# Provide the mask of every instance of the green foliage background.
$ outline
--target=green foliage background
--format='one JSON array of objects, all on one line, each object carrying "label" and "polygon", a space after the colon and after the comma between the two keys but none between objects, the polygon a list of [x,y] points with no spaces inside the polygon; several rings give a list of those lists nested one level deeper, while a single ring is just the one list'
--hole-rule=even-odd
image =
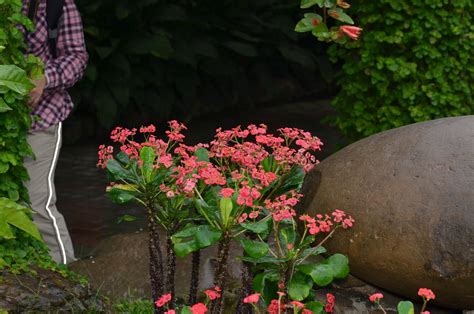
[{"label": "green foliage background", "polygon": [[354,138],[364,137],[377,132],[411,123],[449,116],[466,115],[474,113],[474,101],[473,97],[474,81],[474,1],[470,0],[402,0],[398,1],[384,0],[375,1],[367,0],[353,0],[350,12],[356,21],[364,30],[360,40],[341,47],[334,44],[329,50],[330,57],[344,64],[336,79],[341,90],[332,104],[338,111],[338,116],[334,120],[338,127],[346,134]]},{"label": "green foliage background", "polygon": [[23,165],[23,157],[34,155],[27,141],[27,133],[31,125],[30,110],[26,104],[28,93],[33,86],[29,78],[36,78],[42,71],[41,63],[37,58],[30,56],[25,58],[23,51],[25,47],[22,33],[16,25],[24,25],[31,31],[33,27],[31,21],[21,15],[22,0],[2,0],[0,4],[0,220],[0,270],[6,268],[14,272],[23,272],[30,271],[30,263],[34,263],[40,266],[55,269],[56,265],[49,256],[45,244],[39,240],[39,235],[35,227],[26,215],[30,211],[14,203],[27,203],[29,199],[28,193],[22,183],[28,179],[27,172]]},{"label": "green foliage background", "polygon": [[280,97],[286,91],[281,85],[282,80],[293,79],[299,94],[327,89],[327,83],[319,71],[323,69],[326,77],[331,74],[331,64],[325,55],[324,46],[315,44],[314,39],[294,32],[294,28],[301,15],[300,0],[243,0],[239,1],[143,0],[134,1],[122,0],[76,0],[82,14],[90,60],[85,79],[72,91],[79,111],[76,115],[82,118],[87,117],[106,129],[125,121],[132,125],[178,117],[182,122],[202,113],[220,111],[232,107],[245,108],[259,102]]}]

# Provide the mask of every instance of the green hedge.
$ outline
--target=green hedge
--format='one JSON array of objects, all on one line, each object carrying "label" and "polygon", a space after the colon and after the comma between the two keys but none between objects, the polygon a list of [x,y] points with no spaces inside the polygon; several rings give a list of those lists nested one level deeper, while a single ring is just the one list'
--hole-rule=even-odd
[{"label": "green hedge", "polygon": [[341,89],[333,104],[340,114],[333,120],[344,133],[354,138],[364,137],[374,133],[408,124],[442,117],[473,114],[474,110],[473,90],[474,82],[474,0],[404,0],[400,1],[384,0],[354,0],[349,11],[364,30],[362,37],[358,42],[349,44],[345,47],[332,46],[329,51],[332,58],[343,63],[342,71],[338,75],[337,82]]}]

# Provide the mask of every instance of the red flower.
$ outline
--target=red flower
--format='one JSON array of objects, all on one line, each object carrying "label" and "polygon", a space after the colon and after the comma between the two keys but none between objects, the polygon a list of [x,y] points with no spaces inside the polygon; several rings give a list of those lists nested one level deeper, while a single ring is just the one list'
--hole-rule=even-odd
[{"label": "red flower", "polygon": [[299,308],[304,308],[305,306],[304,304],[298,301],[292,301],[291,303],[294,307]]},{"label": "red flower", "polygon": [[418,292],[418,295],[422,297],[427,300],[430,300],[435,299],[435,295],[432,290],[425,288],[420,288]]},{"label": "red flower", "polygon": [[170,301],[171,301],[172,297],[171,294],[168,293],[161,296],[155,303],[155,304],[158,308],[162,307]]},{"label": "red flower", "polygon": [[363,29],[355,26],[345,25],[344,25],[340,27],[340,30],[352,39],[357,40],[359,36]]},{"label": "red flower", "polygon": [[208,310],[206,306],[202,303],[198,303],[194,305],[193,305],[190,309],[193,314],[203,314],[207,313]]},{"label": "red flower", "polygon": [[330,303],[335,303],[335,296],[333,294],[329,293],[328,292],[326,296],[327,298],[327,302]]},{"label": "red flower", "polygon": [[334,305],[333,303],[329,303],[325,305],[325,311],[328,313],[333,313],[334,309]]},{"label": "red flower", "polygon": [[167,311],[163,314],[176,314],[176,311],[172,309]]},{"label": "red flower", "polygon": [[259,301],[260,295],[259,293],[255,293],[250,295],[245,298],[244,298],[243,302],[246,303],[257,303]]},{"label": "red flower", "polygon": [[221,297],[221,293],[220,295],[217,291],[211,290],[207,290],[203,292],[208,296],[210,300],[214,300],[219,298]]},{"label": "red flower", "polygon": [[373,302],[377,302],[384,297],[383,294],[379,293],[374,293],[376,294],[372,294],[369,298],[370,301]]},{"label": "red flower", "polygon": [[319,25],[320,23],[321,22],[317,19],[312,19],[311,22],[312,25],[315,26]]},{"label": "red flower", "polygon": [[230,198],[233,194],[234,193],[234,189],[230,188],[222,188],[221,193],[222,196],[226,198]]}]

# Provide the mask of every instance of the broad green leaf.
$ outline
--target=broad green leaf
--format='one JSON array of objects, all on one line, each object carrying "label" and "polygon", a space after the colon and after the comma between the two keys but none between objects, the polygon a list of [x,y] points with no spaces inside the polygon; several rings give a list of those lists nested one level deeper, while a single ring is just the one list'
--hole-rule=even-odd
[{"label": "broad green leaf", "polygon": [[332,266],[320,263],[313,263],[311,264],[307,264],[299,266],[298,269],[303,273],[310,276],[315,283],[320,286],[325,286],[331,283],[334,279]]},{"label": "broad green leaf", "polygon": [[258,259],[263,257],[266,256],[269,250],[269,247],[267,243],[259,241],[255,241],[247,239],[241,239],[241,244],[244,249],[245,252],[251,257]]},{"label": "broad green leaf", "polygon": [[28,216],[27,213],[30,213],[30,209],[19,205],[9,199],[1,197],[0,200],[0,238],[8,238],[6,239],[15,238],[10,227],[13,226],[21,230],[30,235],[36,239],[42,241],[41,236],[36,226]]},{"label": "broad green leaf", "polygon": [[135,198],[135,194],[131,192],[114,186],[112,188],[107,191],[107,195],[109,196],[112,201],[118,204],[123,204],[127,203]]},{"label": "broad green leaf", "polygon": [[28,93],[34,86],[28,78],[26,72],[17,66],[15,65],[0,65],[0,86],[6,87],[16,93],[22,95],[27,95]]},{"label": "broad green leaf", "polygon": [[289,284],[288,289],[288,293],[290,297],[293,300],[302,301],[308,296],[313,284],[311,281],[311,279],[301,273],[297,272],[292,279]]},{"label": "broad green leaf", "polygon": [[305,174],[303,169],[299,166],[294,166],[289,172],[280,179],[282,181],[279,188],[274,193],[274,195],[281,195],[286,193],[292,190],[298,190],[300,189],[304,179]]},{"label": "broad green leaf", "polygon": [[261,273],[255,276],[252,283],[252,287],[254,291],[259,292],[263,292],[263,291],[265,287],[265,281],[278,281],[279,279],[279,275],[277,271],[266,271],[268,272]]},{"label": "broad green leaf", "polygon": [[155,152],[153,148],[148,146],[141,148],[140,155],[140,160],[142,161],[142,165],[141,169],[147,183],[151,182],[154,168]]},{"label": "broad green leaf", "polygon": [[310,310],[311,312],[312,310],[312,314],[321,314],[325,313],[324,310],[324,306],[321,302],[317,301],[313,301],[311,302],[305,303],[305,308]]},{"label": "broad green leaf", "polygon": [[221,231],[208,225],[199,225],[195,234],[195,239],[197,244],[201,249],[209,246],[215,243],[220,239],[222,234]]},{"label": "broad green leaf", "polygon": [[399,301],[397,308],[398,314],[414,314],[414,306],[412,302],[408,301],[401,301],[400,303]]},{"label": "broad green leaf", "polygon": [[261,220],[257,222],[253,223],[241,223],[240,225],[245,229],[253,232],[259,234],[263,234],[268,233],[272,223],[272,222],[271,218],[266,220]]},{"label": "broad green leaf", "polygon": [[110,160],[108,160],[106,167],[106,168],[114,178],[118,181],[121,179],[128,179],[130,178],[130,174],[128,170],[121,166],[119,162],[113,159]]},{"label": "broad green leaf", "polygon": [[340,254],[334,254],[324,261],[333,269],[333,276],[336,278],[341,279],[346,277],[349,273],[349,262],[348,258],[344,255]]},{"label": "broad green leaf", "polygon": [[195,241],[189,241],[185,242],[182,242],[174,244],[174,250],[175,252],[178,257],[184,257],[193,252],[199,250],[199,246],[197,245]]},{"label": "broad green leaf", "polygon": [[117,154],[116,159],[122,163],[126,165],[127,164],[130,162],[130,157],[126,154],[124,153],[126,152],[121,152]]}]

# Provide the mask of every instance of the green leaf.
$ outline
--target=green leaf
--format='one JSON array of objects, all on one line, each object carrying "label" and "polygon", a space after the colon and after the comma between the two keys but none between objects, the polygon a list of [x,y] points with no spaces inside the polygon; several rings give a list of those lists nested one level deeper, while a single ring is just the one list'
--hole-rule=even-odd
[{"label": "green leaf", "polygon": [[275,270],[271,270],[259,274],[255,276],[252,283],[252,287],[254,291],[259,292],[263,292],[265,287],[265,283],[267,280],[270,281],[275,282],[279,280],[279,275],[277,271]]},{"label": "green leaf", "polygon": [[0,65],[0,86],[3,86],[9,89],[18,94],[23,95],[27,95],[28,93],[34,86],[28,78],[26,72],[17,66],[15,65]]},{"label": "green leaf", "polygon": [[147,183],[151,182],[154,168],[155,152],[153,148],[148,146],[141,148],[140,155],[140,160],[142,161],[142,165],[141,169]]},{"label": "green leaf", "polygon": [[280,232],[280,240],[283,246],[285,247],[289,244],[294,244],[296,240],[296,234],[295,230],[291,227],[286,227],[288,228],[281,229]]},{"label": "green leaf", "polygon": [[303,273],[310,276],[315,283],[320,286],[325,286],[331,283],[334,279],[332,266],[320,263],[314,263],[312,264],[307,264],[298,266],[298,269]]},{"label": "green leaf", "polygon": [[208,162],[209,160],[209,151],[206,149],[201,147],[196,150],[195,155],[195,156],[199,157],[197,159],[198,163],[200,161],[204,161]]},{"label": "green leaf", "polygon": [[278,189],[274,193],[274,195],[281,195],[286,193],[292,190],[300,190],[302,184],[304,179],[305,173],[303,169],[299,166],[294,166],[291,170],[280,179],[281,183]]},{"label": "green leaf", "polygon": [[318,5],[322,8],[324,6],[325,0],[301,0],[301,2],[300,7],[304,9],[309,8],[317,4]]},{"label": "green leaf", "polygon": [[14,238],[14,236],[10,226],[13,226],[21,230],[30,235],[41,242],[42,240],[41,236],[36,226],[27,214],[31,212],[30,209],[17,204],[9,199],[2,197],[0,199],[0,238],[4,238],[9,239]]},{"label": "green leaf", "polygon": [[333,271],[332,275],[336,278],[341,279],[346,277],[349,273],[349,262],[348,258],[344,255],[340,254],[335,254],[331,256],[324,262],[327,263],[333,270]]},{"label": "green leaf", "polygon": [[272,225],[272,220],[270,219],[265,219],[267,220],[262,220],[255,222],[251,222],[243,223],[239,224],[245,229],[257,234],[268,234]]},{"label": "green leaf", "polygon": [[0,98],[0,113],[6,112],[7,111],[11,111],[12,109],[11,107],[7,105],[3,99],[4,98]]},{"label": "green leaf", "polygon": [[128,222],[132,222],[137,220],[138,218],[136,216],[128,215],[124,215],[118,218],[117,223]]},{"label": "green leaf", "polygon": [[215,243],[220,239],[222,234],[221,231],[208,225],[200,225],[197,229],[195,236],[196,242],[201,249],[210,246]]},{"label": "green leaf", "polygon": [[298,272],[297,272],[289,283],[288,292],[289,295],[292,300],[302,301],[308,296],[313,284],[311,281],[311,279]]},{"label": "green leaf", "polygon": [[119,204],[123,204],[127,203],[135,198],[135,194],[133,192],[119,188],[118,188],[114,186],[115,187],[113,187],[107,191],[107,195],[110,197],[113,202]]},{"label": "green leaf", "polygon": [[177,256],[180,257],[184,257],[193,252],[199,250],[199,246],[197,245],[195,241],[190,241],[186,242],[182,242],[174,244],[174,250]]},{"label": "green leaf", "polygon": [[117,160],[111,159],[112,160],[108,160],[106,167],[106,168],[113,177],[118,181],[121,179],[128,179],[130,178],[130,174],[128,170],[123,167],[122,166]]},{"label": "green leaf", "polygon": [[351,17],[344,12],[341,8],[336,8],[334,9],[328,10],[328,14],[337,20],[338,20],[345,23],[352,24],[353,26],[354,22]]},{"label": "green leaf", "polygon": [[397,308],[398,314],[414,314],[414,306],[412,302],[408,301],[401,301],[400,303],[399,301]]},{"label": "green leaf", "polygon": [[184,306],[181,311],[181,314],[193,314],[193,313],[190,308],[189,306]]},{"label": "green leaf", "polygon": [[269,251],[269,246],[267,243],[259,241],[255,241],[247,239],[241,239],[240,242],[245,252],[251,257],[258,259],[263,257],[267,255]]},{"label": "green leaf", "polygon": [[220,199],[220,213],[223,225],[226,226],[227,226],[228,222],[232,212],[233,206],[232,199],[230,198],[224,198],[224,197]]},{"label": "green leaf", "polygon": [[309,256],[315,256],[326,253],[327,251],[324,247],[320,246],[319,246],[315,248],[308,248],[304,250],[300,257],[300,259],[303,259]]},{"label": "green leaf", "polygon": [[311,313],[313,314],[321,314],[325,313],[324,310],[324,306],[321,302],[317,301],[313,301],[311,302],[305,303],[305,308],[313,312]]}]

